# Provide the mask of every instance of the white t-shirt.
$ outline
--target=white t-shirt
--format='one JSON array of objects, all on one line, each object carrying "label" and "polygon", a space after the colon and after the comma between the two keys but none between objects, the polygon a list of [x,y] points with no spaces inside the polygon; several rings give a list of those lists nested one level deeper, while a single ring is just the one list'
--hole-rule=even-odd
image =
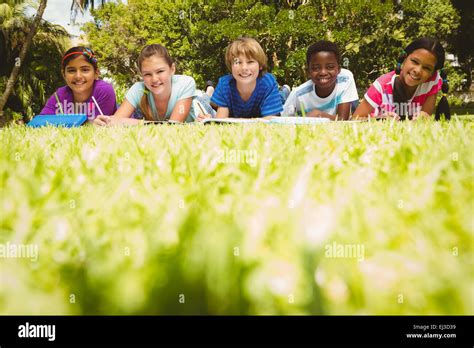
[{"label": "white t-shirt", "polygon": [[301,104],[303,104],[306,113],[316,109],[332,115],[335,115],[337,111],[337,106],[342,103],[352,102],[353,101],[358,100],[358,96],[356,87],[352,72],[346,69],[341,69],[340,73],[337,76],[335,88],[330,95],[325,98],[321,98],[316,94],[315,87],[311,79],[308,81],[294,89],[290,94],[285,103],[282,116],[293,116],[302,114]]},{"label": "white t-shirt", "polygon": [[[192,77],[183,75],[172,75],[172,89],[170,98],[168,104],[167,110],[165,115],[165,119],[169,119],[176,104],[179,100],[195,96],[196,92],[196,85],[194,80]],[[126,95],[126,98],[131,105],[137,109],[135,114],[139,119],[141,113],[137,112],[139,104],[144,92],[145,87],[143,82],[136,82],[129,90]],[[154,115],[157,115],[156,106],[151,91],[148,95],[148,101]],[[195,118],[194,111],[191,106],[190,112],[185,122],[192,122]]]}]

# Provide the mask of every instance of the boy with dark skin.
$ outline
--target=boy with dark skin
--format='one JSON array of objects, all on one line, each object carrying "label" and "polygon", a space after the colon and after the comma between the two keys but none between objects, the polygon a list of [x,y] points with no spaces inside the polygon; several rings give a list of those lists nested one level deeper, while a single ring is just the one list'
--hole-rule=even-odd
[{"label": "boy with dark skin", "polygon": [[307,54],[307,61],[308,73],[310,80],[295,89],[290,95],[285,103],[283,115],[292,116],[302,112],[303,106],[306,116],[328,118],[332,120],[344,120],[348,119],[350,114],[351,102],[358,99],[357,92],[352,74],[349,70],[342,69],[339,63],[340,59],[339,51],[337,47],[334,43],[327,41],[320,41],[308,47]]}]

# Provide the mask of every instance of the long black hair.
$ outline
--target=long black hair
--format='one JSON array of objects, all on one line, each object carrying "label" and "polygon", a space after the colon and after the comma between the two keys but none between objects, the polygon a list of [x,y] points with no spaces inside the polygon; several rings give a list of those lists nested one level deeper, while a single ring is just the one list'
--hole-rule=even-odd
[{"label": "long black hair", "polygon": [[446,120],[450,120],[451,116],[450,108],[446,95],[447,94],[449,90],[449,86],[446,72],[442,68],[440,75],[443,80],[442,89],[442,96],[436,108],[435,119],[435,120],[439,120],[441,119],[441,115],[444,114]]},{"label": "long black hair", "polygon": [[[397,62],[397,66],[395,70],[396,76],[394,83],[393,96],[393,103],[400,105],[407,102],[409,99],[403,86],[399,75],[401,71],[401,65],[412,52],[418,49],[425,49],[432,53],[436,58],[437,61],[435,67],[435,71],[441,70],[440,74],[443,80],[442,91],[443,89],[443,95],[437,107],[436,114],[436,119],[439,119],[439,113],[444,113],[449,120],[450,112],[449,104],[444,93],[447,93],[448,88],[447,83],[447,76],[443,69],[445,59],[445,51],[442,45],[436,40],[429,38],[420,38],[409,44],[398,58]],[[400,116],[401,119],[406,119],[410,115],[403,114],[404,108],[399,108],[402,112]]]}]

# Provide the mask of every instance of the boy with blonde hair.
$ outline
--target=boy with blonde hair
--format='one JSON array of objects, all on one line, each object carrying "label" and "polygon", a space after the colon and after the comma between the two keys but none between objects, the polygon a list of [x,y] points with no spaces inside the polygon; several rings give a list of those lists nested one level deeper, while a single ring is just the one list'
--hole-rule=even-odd
[{"label": "boy with blonde hair", "polygon": [[[227,48],[225,55],[226,65],[231,73],[220,78],[211,99],[211,103],[217,104],[218,108],[216,118],[249,118],[271,116],[279,115],[283,109],[278,89],[278,85],[275,78],[272,74],[266,72],[267,64],[267,58],[262,48],[257,41],[252,38],[246,37],[235,39]],[[197,119],[202,120],[211,116],[201,114]]]}]

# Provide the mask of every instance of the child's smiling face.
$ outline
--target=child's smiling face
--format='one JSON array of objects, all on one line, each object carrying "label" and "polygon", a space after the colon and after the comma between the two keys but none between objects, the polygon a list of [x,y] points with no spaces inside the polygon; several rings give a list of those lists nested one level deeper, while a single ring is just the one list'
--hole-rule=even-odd
[{"label": "child's smiling face", "polygon": [[232,74],[234,78],[238,84],[247,84],[252,83],[250,84],[254,84],[259,75],[261,68],[257,60],[251,57],[248,57],[243,54],[238,55],[240,56],[234,58],[232,65]]},{"label": "child's smiling face", "polygon": [[309,73],[310,77],[316,88],[318,95],[325,97],[329,95],[334,89],[336,83],[337,77],[340,71],[340,67],[336,56],[334,52],[323,51],[319,51],[312,55],[309,63]]},{"label": "child's smiling face", "polygon": [[172,77],[175,72],[175,67],[172,63],[171,68],[164,58],[156,55],[154,55],[144,59],[142,63],[140,68],[144,83],[149,90],[153,93],[158,95],[171,90],[171,81]]},{"label": "child's smiling face", "polygon": [[91,63],[90,64],[82,54],[77,57],[69,61],[65,67],[63,72],[63,76],[68,86],[70,87],[74,94],[80,95],[92,93],[92,90],[95,79],[97,79],[99,75],[98,72]]},{"label": "child's smiling face", "polygon": [[400,79],[406,86],[413,87],[417,86],[427,81],[432,76],[436,66],[437,60],[435,55],[429,51],[425,49],[417,49],[410,53],[403,63],[400,74]]}]

